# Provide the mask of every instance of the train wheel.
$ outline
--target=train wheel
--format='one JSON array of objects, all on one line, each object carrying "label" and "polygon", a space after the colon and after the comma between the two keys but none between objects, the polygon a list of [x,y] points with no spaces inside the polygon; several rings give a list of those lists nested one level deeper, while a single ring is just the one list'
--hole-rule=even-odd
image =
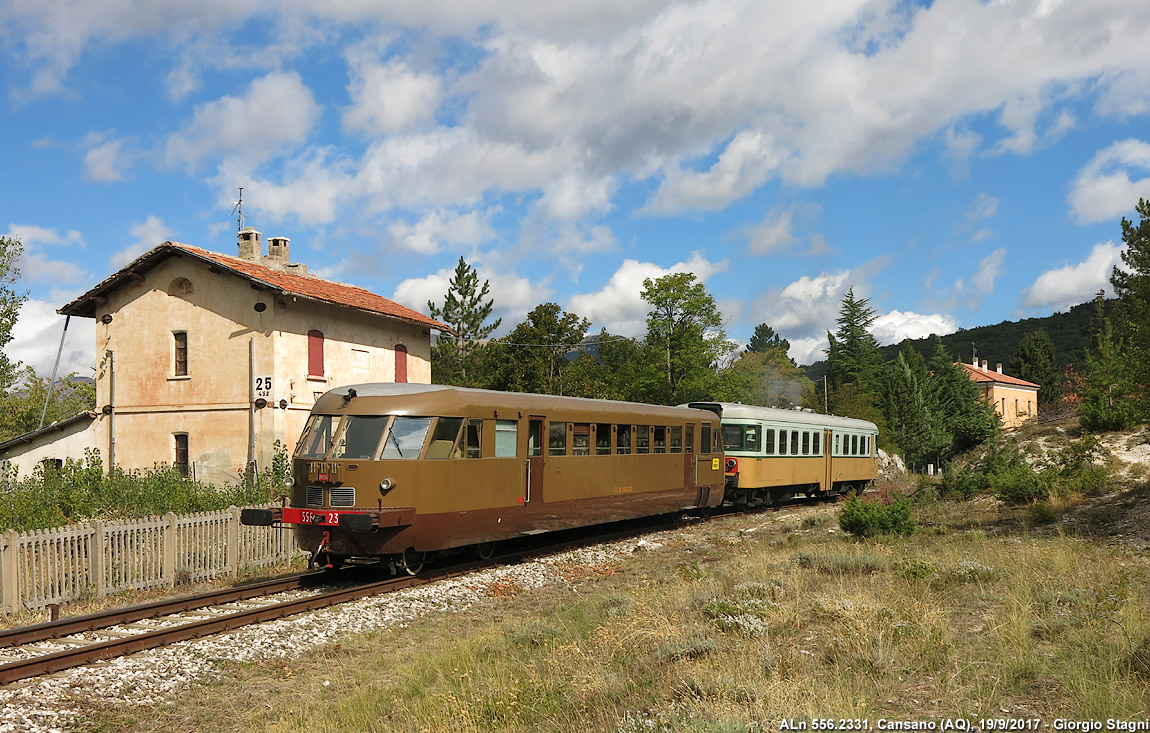
[{"label": "train wheel", "polygon": [[417,551],[413,548],[408,547],[403,553],[400,558],[400,565],[406,573],[413,576],[418,574],[422,570],[427,553]]},{"label": "train wheel", "polygon": [[480,559],[485,560],[489,560],[495,554],[496,544],[495,542],[487,542],[476,545],[476,550]]}]

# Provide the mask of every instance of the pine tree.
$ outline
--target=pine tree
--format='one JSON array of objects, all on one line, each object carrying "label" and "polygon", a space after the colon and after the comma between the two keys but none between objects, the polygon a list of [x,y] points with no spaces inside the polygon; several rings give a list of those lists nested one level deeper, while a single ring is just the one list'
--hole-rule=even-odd
[{"label": "pine tree", "polygon": [[789,340],[783,338],[770,326],[765,323],[760,323],[756,327],[744,353],[764,353],[775,350],[781,350],[785,356],[789,350],[790,346]]},{"label": "pine tree", "polygon": [[1105,313],[1104,295],[1100,292],[1095,299],[1095,318],[1092,348],[1088,349],[1086,357],[1086,376],[1079,408],[1080,419],[1083,427],[1091,431],[1121,430],[1129,427],[1137,421],[1138,416],[1133,397],[1135,390],[1130,374],[1132,365],[1126,356],[1124,339],[1115,334],[1111,320]]},{"label": "pine tree", "polygon": [[1119,299],[1117,318],[1121,319],[1121,332],[1130,364],[1129,376],[1133,383],[1128,398],[1135,401],[1138,413],[1143,420],[1150,416],[1150,201],[1140,198],[1135,208],[1140,218],[1137,225],[1123,217],[1121,222],[1122,236],[1125,247],[1121,253],[1123,267],[1113,267],[1111,282]]},{"label": "pine tree", "polygon": [[1040,405],[1052,405],[1061,399],[1061,382],[1059,370],[1055,363],[1055,346],[1049,334],[1042,328],[1027,334],[1021,339],[1016,350],[1009,360],[1008,369],[1011,375],[1040,385],[1038,399]]},{"label": "pine tree", "polygon": [[483,347],[481,341],[489,336],[502,323],[500,318],[489,324],[485,323],[492,313],[494,300],[488,299],[489,283],[486,279],[480,287],[478,275],[461,256],[449,284],[442,308],[437,307],[432,301],[428,301],[428,308],[431,316],[451,327],[455,335],[440,334],[432,348],[432,363],[433,377],[437,383],[475,386],[478,375],[474,374],[474,367],[478,361],[479,352]]}]

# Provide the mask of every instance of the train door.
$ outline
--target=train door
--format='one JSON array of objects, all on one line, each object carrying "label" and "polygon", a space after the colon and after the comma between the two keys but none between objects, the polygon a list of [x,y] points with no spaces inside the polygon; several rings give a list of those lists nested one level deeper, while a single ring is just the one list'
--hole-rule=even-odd
[{"label": "train door", "polygon": [[697,465],[695,459],[695,447],[694,443],[695,427],[694,423],[687,423],[684,428],[683,446],[684,466],[684,488],[689,489],[694,489],[697,485]]},{"label": "train door", "polygon": [[[713,457],[713,440],[711,423],[702,423],[700,427],[700,437],[698,453],[694,462],[695,466],[695,480],[697,485],[700,473],[705,477],[712,476],[713,467],[712,463]],[[709,502],[709,485],[699,487],[697,505],[706,506]]]},{"label": "train door", "polygon": [[823,483],[821,490],[825,492],[829,492],[833,490],[832,453],[831,447],[832,431],[828,429],[823,429],[823,448],[824,460]]},{"label": "train door", "polygon": [[528,449],[526,463],[526,487],[524,503],[529,505],[533,498],[538,502],[542,500],[542,488],[543,484],[545,447],[544,417],[531,415],[529,419],[528,434]]}]

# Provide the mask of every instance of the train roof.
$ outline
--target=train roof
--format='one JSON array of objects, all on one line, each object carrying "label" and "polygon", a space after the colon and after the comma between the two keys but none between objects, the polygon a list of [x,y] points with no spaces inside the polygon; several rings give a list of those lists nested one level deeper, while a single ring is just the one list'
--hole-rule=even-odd
[{"label": "train roof", "polygon": [[[468,388],[449,385],[400,383],[363,383],[336,387],[323,394],[315,403],[313,412],[333,414],[404,414],[428,416],[433,415],[458,415],[465,411],[494,410],[507,410],[506,417],[512,417],[511,410],[525,414],[545,414],[549,411],[561,411],[585,416],[588,422],[600,421],[605,422],[626,419],[630,422],[640,417],[682,420],[687,413],[700,420],[715,419],[714,413],[682,406],[676,407],[630,402]],[[344,400],[352,389],[355,396],[350,400]]]},{"label": "train roof", "polygon": [[816,425],[827,427],[859,430],[877,432],[877,426],[872,422],[859,419],[801,411],[725,402],[691,402],[688,406],[705,409],[719,408],[722,419],[728,418],[783,422]]}]

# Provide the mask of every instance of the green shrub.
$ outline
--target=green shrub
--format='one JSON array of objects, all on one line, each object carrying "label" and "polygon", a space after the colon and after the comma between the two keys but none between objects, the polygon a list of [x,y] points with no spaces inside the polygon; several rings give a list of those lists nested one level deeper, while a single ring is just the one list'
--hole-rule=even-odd
[{"label": "green shrub", "polygon": [[1044,500],[1049,497],[1049,483],[1047,479],[1033,470],[1028,464],[1023,462],[999,468],[991,474],[990,479],[996,497],[1008,505],[1022,505]]},{"label": "green shrub", "polygon": [[18,479],[12,471],[0,472],[0,529],[28,530],[49,528],[95,519],[114,520],[175,513],[215,511],[233,505],[242,506],[267,502],[272,491],[269,487],[272,478],[236,486],[219,487],[182,476],[174,466],[160,463],[145,471],[114,468],[105,475],[99,450],[88,450],[83,460],[68,459],[60,468],[39,465],[30,476]]},{"label": "green shrub", "polygon": [[943,497],[952,497],[969,499],[985,490],[985,478],[968,465],[959,467],[953,462],[946,466],[941,480],[938,486],[939,495]]},{"label": "green shrub", "polygon": [[911,514],[911,499],[897,500],[888,505],[861,500],[852,492],[839,516],[839,526],[846,532],[854,536],[862,538],[884,535],[895,535],[908,536],[915,531],[916,526]]}]

